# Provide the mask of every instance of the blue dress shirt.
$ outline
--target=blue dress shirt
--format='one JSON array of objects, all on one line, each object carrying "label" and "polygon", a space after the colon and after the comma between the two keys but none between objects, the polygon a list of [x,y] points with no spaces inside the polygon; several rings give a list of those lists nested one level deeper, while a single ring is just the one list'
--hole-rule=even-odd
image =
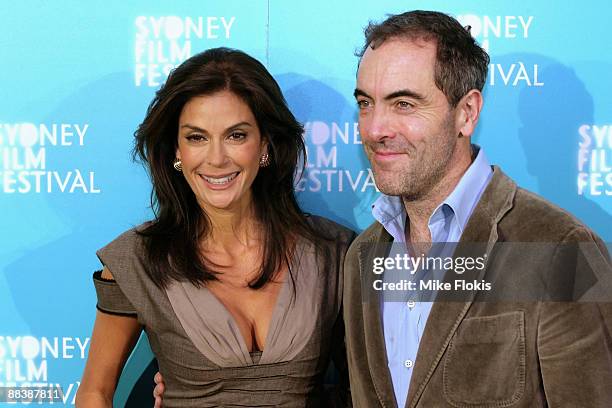
[{"label": "blue dress shirt", "polygon": [[[398,407],[404,407],[407,398],[410,381],[420,342],[432,306],[432,302],[416,302],[411,300],[406,302],[390,301],[381,301],[381,307],[387,359]],[[484,152],[478,146],[472,145],[476,157],[452,192],[433,212],[428,221],[432,242],[458,242],[470,216],[492,176],[492,170]],[[393,238],[393,243],[405,243],[405,229],[407,215],[401,197],[382,194],[375,202],[372,207],[373,216]]]}]

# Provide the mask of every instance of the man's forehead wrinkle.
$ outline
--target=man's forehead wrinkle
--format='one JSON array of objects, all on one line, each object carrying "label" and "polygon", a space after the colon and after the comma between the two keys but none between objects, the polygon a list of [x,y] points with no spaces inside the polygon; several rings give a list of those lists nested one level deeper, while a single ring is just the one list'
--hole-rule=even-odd
[{"label": "man's forehead wrinkle", "polygon": [[375,99],[382,99],[386,93],[394,92],[391,90],[387,90],[384,88],[389,79],[396,74],[390,66],[383,59],[378,57],[378,55],[369,55],[366,64],[362,64],[361,68],[364,69],[361,76],[358,76],[361,80],[358,87]]},{"label": "man's forehead wrinkle", "polygon": [[387,67],[383,65],[378,58],[375,65],[374,76],[375,80],[374,83],[374,87],[372,90],[374,98],[375,96],[377,99],[381,91],[382,85],[381,83],[384,79],[387,73],[386,70]]},{"label": "man's forehead wrinkle", "polygon": [[434,80],[433,65],[435,61],[435,43],[425,41],[413,41],[405,39],[398,39],[385,42],[375,49],[368,49],[362,59],[359,69],[357,88],[365,93],[369,97],[378,102],[391,101],[398,97],[411,97],[425,105],[432,103],[437,89]]}]

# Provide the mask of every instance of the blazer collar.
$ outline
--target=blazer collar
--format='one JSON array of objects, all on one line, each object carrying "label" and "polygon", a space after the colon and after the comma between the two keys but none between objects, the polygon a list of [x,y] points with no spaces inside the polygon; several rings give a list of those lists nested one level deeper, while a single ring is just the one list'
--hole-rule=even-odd
[{"label": "blazer collar", "polygon": [[377,222],[374,227],[366,231],[362,241],[358,247],[362,301],[366,355],[371,376],[377,395],[383,407],[396,407],[393,387],[391,377],[389,372],[383,330],[379,294],[371,288],[376,277],[371,271],[372,259],[377,256],[386,256],[389,252],[393,237]]}]

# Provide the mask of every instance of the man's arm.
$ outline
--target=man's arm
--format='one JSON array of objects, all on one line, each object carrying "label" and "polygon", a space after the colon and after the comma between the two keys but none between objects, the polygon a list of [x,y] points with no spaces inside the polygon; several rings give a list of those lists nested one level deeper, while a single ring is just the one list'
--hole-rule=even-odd
[{"label": "man's arm", "polygon": [[610,304],[556,302],[543,304],[538,332],[538,353],[546,398],[550,407],[572,406],[599,407],[612,407],[612,342],[603,317],[610,314]]},{"label": "man's arm", "polygon": [[[542,302],[539,317],[537,345],[542,378],[547,401],[550,407],[570,406],[612,407],[612,339],[609,322],[612,317],[612,303],[608,301],[611,293],[597,301],[553,302]],[[586,228],[577,228],[565,238],[563,244],[584,243],[600,250],[588,251],[587,257],[596,256],[601,259],[579,259],[585,255],[583,251],[576,252],[577,259],[569,260],[566,254],[559,254],[553,264],[563,269],[562,263],[575,262],[575,273],[596,276],[600,283],[604,280],[609,280],[612,272],[608,253],[603,243]],[[589,269],[593,265],[604,265],[596,271]],[[580,281],[580,276],[576,275],[575,281]]]}]

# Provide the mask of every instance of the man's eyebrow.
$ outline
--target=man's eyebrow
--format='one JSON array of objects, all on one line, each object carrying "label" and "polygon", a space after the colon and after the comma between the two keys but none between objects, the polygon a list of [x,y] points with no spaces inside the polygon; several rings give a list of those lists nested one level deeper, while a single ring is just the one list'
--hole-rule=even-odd
[{"label": "man's eyebrow", "polygon": [[[382,98],[387,101],[400,97],[408,97],[417,100],[421,101],[426,98],[424,96],[416,92],[407,89],[403,89],[391,93]],[[370,99],[374,99],[364,91],[358,88],[356,88],[354,92],[354,97],[356,98],[359,96],[365,97]]]},{"label": "man's eyebrow", "polygon": [[422,95],[416,92],[407,89],[403,89],[391,93],[385,96],[384,100],[388,101],[396,98],[403,97],[408,97],[417,100],[421,101],[425,99],[426,98]]},{"label": "man's eyebrow", "polygon": [[[204,129],[197,126],[186,123],[180,126],[181,129],[185,128],[203,133],[208,133],[208,131]],[[252,127],[252,124],[246,121],[243,121],[232,125],[225,130],[225,132],[231,131],[235,129],[243,126]]]},{"label": "man's eyebrow", "polygon": [[359,97],[360,96],[365,97],[370,99],[374,99],[370,96],[364,91],[358,88],[356,88],[353,94],[355,98]]}]

